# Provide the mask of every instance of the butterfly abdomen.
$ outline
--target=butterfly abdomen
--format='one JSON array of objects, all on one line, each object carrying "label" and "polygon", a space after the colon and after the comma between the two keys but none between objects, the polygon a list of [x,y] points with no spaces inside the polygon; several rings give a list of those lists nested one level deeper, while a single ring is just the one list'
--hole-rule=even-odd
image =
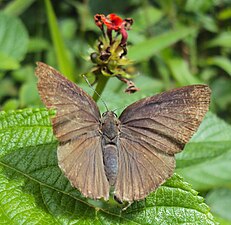
[{"label": "butterfly abdomen", "polygon": [[108,145],[104,145],[102,149],[103,149],[103,160],[105,173],[110,185],[110,186],[114,186],[115,184],[118,172],[118,153],[117,146],[113,144],[106,144]]}]

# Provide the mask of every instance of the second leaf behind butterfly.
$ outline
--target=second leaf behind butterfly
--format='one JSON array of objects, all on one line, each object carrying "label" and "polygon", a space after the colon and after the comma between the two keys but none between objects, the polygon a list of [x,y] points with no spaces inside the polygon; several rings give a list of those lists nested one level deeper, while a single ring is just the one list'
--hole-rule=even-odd
[{"label": "second leaf behind butterfly", "polygon": [[198,128],[209,107],[210,97],[210,88],[206,85],[193,85],[168,91],[154,96],[142,99],[129,106],[124,110],[119,118],[111,111],[103,113],[102,118],[96,104],[90,96],[75,84],[68,80],[57,71],[48,65],[39,62],[36,70],[36,74],[38,78],[38,89],[43,102],[47,108],[56,110],[56,115],[52,120],[53,130],[60,143],[58,149],[58,161],[60,167],[72,184],[86,197],[97,199],[103,198],[108,201],[111,186],[114,187],[114,194],[117,200],[130,202],[143,199],[152,191],[162,184],[168,178],[172,175],[175,167],[175,159],[174,154],[181,151]]}]

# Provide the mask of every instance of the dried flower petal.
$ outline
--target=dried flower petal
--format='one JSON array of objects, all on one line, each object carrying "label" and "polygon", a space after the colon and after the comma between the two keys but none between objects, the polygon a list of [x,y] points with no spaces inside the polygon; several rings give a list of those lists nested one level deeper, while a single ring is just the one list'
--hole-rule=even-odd
[{"label": "dried flower petal", "polygon": [[95,23],[102,31],[104,23],[105,19],[105,16],[102,14],[96,14],[94,17]]}]

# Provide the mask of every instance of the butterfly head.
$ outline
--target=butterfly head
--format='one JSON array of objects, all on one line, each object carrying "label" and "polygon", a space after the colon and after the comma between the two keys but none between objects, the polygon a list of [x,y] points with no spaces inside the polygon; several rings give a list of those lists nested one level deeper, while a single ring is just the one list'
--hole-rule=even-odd
[{"label": "butterfly head", "polygon": [[105,112],[102,114],[103,119],[104,118],[107,117],[114,118],[112,117],[117,117],[117,114],[113,111],[109,111],[109,110]]},{"label": "butterfly head", "polygon": [[100,121],[101,123],[101,129],[102,133],[108,137],[108,138],[112,140],[113,139],[118,135],[119,131],[119,127],[120,123],[119,119],[118,119],[116,114],[112,111],[107,111],[102,114],[102,117]]}]

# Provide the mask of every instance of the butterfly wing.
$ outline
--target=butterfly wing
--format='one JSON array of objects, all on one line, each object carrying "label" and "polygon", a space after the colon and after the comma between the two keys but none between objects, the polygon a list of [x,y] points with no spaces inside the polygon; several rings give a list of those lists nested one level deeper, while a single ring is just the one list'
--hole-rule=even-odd
[{"label": "butterfly wing", "polygon": [[53,131],[60,143],[58,150],[58,159],[60,168],[62,169],[73,185],[81,191],[83,195],[96,199],[103,197],[103,198],[108,199],[109,195],[109,185],[104,171],[101,146],[101,137],[99,131],[99,125],[100,113],[98,107],[91,97],[80,88],[60,74],[59,72],[44,63],[37,62],[36,74],[38,78],[38,90],[43,102],[47,108],[56,110],[56,114],[54,118],[52,118]]},{"label": "butterfly wing", "polygon": [[77,187],[84,196],[94,199],[105,198],[103,199],[108,200],[109,196],[109,184],[106,178],[102,162],[101,137],[97,136],[89,136],[89,133],[84,135],[80,136],[73,142],[61,143],[58,149],[58,153],[59,165],[62,169],[74,187]]},{"label": "butterfly wing", "polygon": [[142,199],[149,193],[154,190],[173,174],[175,166],[175,161],[174,154],[183,150],[184,146],[189,140],[198,128],[209,107],[210,97],[210,90],[208,86],[204,85],[193,85],[176,89],[143,99],[134,103],[126,108],[122,113],[120,117],[121,123],[120,143],[119,154],[119,167],[117,180],[115,186],[115,196],[120,200],[132,201]]}]

